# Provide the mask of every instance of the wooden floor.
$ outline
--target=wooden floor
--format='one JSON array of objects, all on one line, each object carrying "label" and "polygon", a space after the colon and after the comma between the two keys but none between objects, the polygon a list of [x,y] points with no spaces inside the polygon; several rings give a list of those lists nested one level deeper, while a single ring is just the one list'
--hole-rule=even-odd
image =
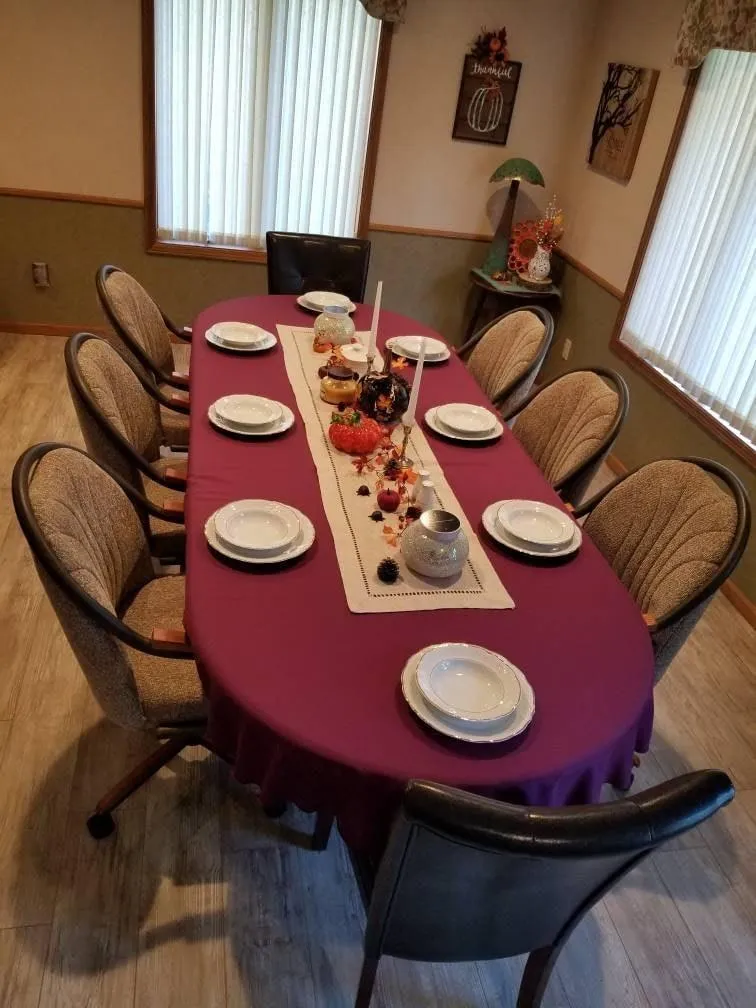
[{"label": "wooden floor", "polygon": [[[98,844],[84,832],[84,816],[101,792],[146,750],[143,741],[103,722],[42,592],[12,513],[8,483],[13,462],[26,445],[47,439],[80,440],[65,386],[61,338],[0,335],[0,955],[0,1005],[19,1008],[350,1008],[358,977],[363,915],[342,846],[335,835],[326,853],[314,854],[287,843],[280,827],[261,818],[250,793],[233,784],[223,766],[211,757],[179,758],[119,811],[117,835]],[[644,787],[690,768],[722,767],[731,774],[739,791],[735,802],[708,825],[659,852],[595,910],[570,940],[545,999],[552,1008],[754,1008],[756,997],[756,634],[721,596],[713,605],[659,688],[653,752],[644,757],[635,787]],[[385,960],[379,971],[375,1008],[514,1006],[521,961],[432,967]]]}]

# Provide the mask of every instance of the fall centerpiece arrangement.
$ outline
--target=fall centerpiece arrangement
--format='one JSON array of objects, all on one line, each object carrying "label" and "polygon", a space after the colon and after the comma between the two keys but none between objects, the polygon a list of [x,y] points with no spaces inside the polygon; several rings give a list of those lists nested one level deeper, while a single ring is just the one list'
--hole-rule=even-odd
[{"label": "fall centerpiece arrangement", "polygon": [[549,202],[545,212],[536,224],[536,238],[537,246],[535,252],[529,261],[526,271],[518,273],[518,279],[523,285],[537,289],[541,289],[550,285],[551,253],[563,236],[564,230],[564,218],[562,209],[557,206],[555,195]]}]

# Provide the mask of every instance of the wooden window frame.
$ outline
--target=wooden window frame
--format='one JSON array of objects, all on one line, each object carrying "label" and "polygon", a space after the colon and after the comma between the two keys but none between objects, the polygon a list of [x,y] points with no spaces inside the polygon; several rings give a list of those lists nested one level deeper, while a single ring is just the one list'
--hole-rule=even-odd
[{"label": "wooden window frame", "polygon": [[[144,198],[146,242],[146,251],[151,254],[244,262],[267,263],[267,255],[264,249],[247,248],[168,240],[158,237],[157,228],[156,142],[155,133],[155,57],[154,0],[141,0],[142,28],[143,126],[144,170]],[[372,101],[358,217],[357,237],[367,237],[377,161],[378,147],[388,72],[393,26],[384,20],[381,24]]]},{"label": "wooden window frame", "polygon": [[610,351],[626,362],[678,406],[711,435],[746,463],[751,469],[756,469],[756,450],[702,405],[639,355],[620,339],[628,310],[656,221],[661,203],[680,143],[700,75],[700,67],[689,71],[684,93],[671,138],[624,295],[610,340]]}]

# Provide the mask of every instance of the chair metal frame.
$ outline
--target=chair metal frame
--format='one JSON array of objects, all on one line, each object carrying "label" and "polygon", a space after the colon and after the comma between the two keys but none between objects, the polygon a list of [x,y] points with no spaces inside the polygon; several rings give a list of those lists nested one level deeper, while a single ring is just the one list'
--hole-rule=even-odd
[{"label": "chair metal frame", "polygon": [[535,389],[519,404],[501,417],[506,424],[514,419],[545,390],[562,379],[572,374],[591,373],[597,375],[613,386],[618,396],[618,407],[614,422],[600,443],[584,461],[576,465],[552,485],[562,498],[573,504],[581,495],[610,451],[619,434],[627,415],[629,404],[629,389],[623,377],[612,369],[597,366],[572,369],[562,373]]},{"label": "chair metal frame", "polygon": [[544,334],[541,346],[535,358],[523,374],[511,382],[493,398],[492,403],[495,407],[499,407],[522,385],[537,374],[544,362],[553,341],[555,326],[552,314],[544,306],[533,304],[526,304],[506,311],[485,325],[457,350],[457,356],[466,363],[474,349],[488,331],[504,319],[513,314],[521,312],[529,312],[537,317],[544,326]]},{"label": "chair metal frame", "polygon": [[[107,264],[102,266],[96,271],[95,280],[96,288],[101,307],[109,322],[118,336],[148,374],[154,376],[155,381],[183,390],[189,388],[189,379],[173,372],[169,374],[161,370],[147,354],[144,348],[123,327],[111,307],[107,291],[106,281],[114,272],[127,272],[114,265]],[[175,325],[155,301],[166,327],[175,337],[183,342],[191,342],[191,333]]]}]

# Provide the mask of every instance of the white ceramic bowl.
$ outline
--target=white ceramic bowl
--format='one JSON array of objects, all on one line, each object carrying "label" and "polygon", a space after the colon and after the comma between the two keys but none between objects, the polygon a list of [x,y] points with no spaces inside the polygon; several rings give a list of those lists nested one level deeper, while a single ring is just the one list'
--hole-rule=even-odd
[{"label": "white ceramic bowl", "polygon": [[431,647],[422,651],[417,671],[418,684],[425,699],[444,714],[462,721],[479,722],[497,721],[512,714],[520,700],[521,688],[520,681],[509,663],[501,656],[479,646],[462,643],[448,643]]},{"label": "white ceramic bowl", "polygon": [[251,499],[233,502],[220,509],[215,516],[215,530],[221,542],[237,551],[267,555],[281,552],[296,538],[300,530],[300,523],[296,512],[286,505],[272,501]]}]

